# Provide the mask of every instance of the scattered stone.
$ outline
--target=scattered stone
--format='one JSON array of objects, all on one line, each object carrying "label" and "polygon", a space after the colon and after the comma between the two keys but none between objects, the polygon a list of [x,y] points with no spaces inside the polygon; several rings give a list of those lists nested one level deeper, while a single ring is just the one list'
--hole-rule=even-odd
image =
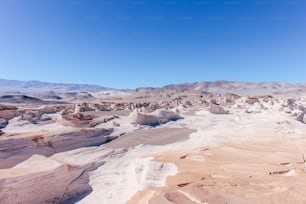
[{"label": "scattered stone", "polygon": [[286,166],[292,164],[289,162],[283,162],[285,163],[280,163],[280,165],[282,165]]},{"label": "scattered stone", "polygon": [[290,172],[290,170],[285,170],[283,171],[278,171],[268,173],[271,175],[280,175],[285,174]]},{"label": "scattered stone", "polygon": [[186,159],[188,155],[184,155],[179,158],[181,159]]},{"label": "scattered stone", "polygon": [[191,183],[181,183],[183,184],[179,184],[176,186],[180,187],[184,187],[190,184]]},{"label": "scattered stone", "polygon": [[250,110],[245,110],[245,112],[249,114],[253,112]]}]

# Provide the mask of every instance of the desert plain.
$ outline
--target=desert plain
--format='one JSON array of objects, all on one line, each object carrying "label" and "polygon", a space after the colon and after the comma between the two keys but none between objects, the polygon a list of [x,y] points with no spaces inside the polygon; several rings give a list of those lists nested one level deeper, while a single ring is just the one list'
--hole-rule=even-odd
[{"label": "desert plain", "polygon": [[27,204],[56,203],[120,204],[125,203],[134,204],[207,204],[222,203],[227,204],[248,203],[306,203],[306,187],[304,182],[306,178],[306,128],[304,115],[306,111],[306,84],[264,83],[244,83],[219,81],[211,83],[200,83],[168,86],[160,88],[143,88],[132,90],[76,91],[13,93],[1,93],[0,101],[0,203],[7,204],[23,203]]}]

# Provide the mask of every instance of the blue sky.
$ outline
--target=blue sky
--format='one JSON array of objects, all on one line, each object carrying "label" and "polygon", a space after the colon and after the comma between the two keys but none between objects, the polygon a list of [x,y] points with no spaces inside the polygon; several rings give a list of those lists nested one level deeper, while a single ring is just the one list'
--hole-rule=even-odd
[{"label": "blue sky", "polygon": [[306,70],[306,2],[302,0],[205,0],[71,0],[0,0],[0,78],[23,80],[39,80],[43,81],[97,84],[117,88],[133,88],[141,86],[161,86],[167,84],[200,81],[227,80],[252,81],[272,81],[305,82]]}]

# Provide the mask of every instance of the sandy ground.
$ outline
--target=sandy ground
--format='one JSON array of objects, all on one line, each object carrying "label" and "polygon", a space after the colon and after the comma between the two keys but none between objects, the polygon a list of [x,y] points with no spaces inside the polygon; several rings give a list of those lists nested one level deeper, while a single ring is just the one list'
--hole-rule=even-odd
[{"label": "sandy ground", "polygon": [[217,203],[231,203],[235,204],[240,203],[306,203],[305,195],[306,189],[305,183],[306,175],[306,166],[304,158],[304,152],[306,152],[306,137],[295,140],[279,142],[274,141],[262,143],[236,144],[223,145],[210,148],[206,146],[190,151],[172,151],[155,155],[155,160],[161,162],[167,162],[174,163],[178,168],[179,173],[174,176],[168,178],[165,187],[157,188],[139,192],[128,202],[131,203],[166,203]]}]

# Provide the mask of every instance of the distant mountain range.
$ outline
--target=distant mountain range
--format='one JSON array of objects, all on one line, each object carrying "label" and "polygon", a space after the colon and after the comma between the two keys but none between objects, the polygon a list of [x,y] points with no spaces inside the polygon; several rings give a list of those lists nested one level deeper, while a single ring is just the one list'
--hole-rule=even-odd
[{"label": "distant mountain range", "polygon": [[135,90],[140,91],[151,91],[158,90],[182,92],[189,91],[201,91],[213,93],[230,93],[240,95],[279,95],[283,94],[290,95],[306,95],[306,83],[298,83],[294,84],[282,82],[265,82],[257,83],[245,82],[227,81],[219,80],[221,81],[209,82],[200,82],[180,84],[170,85],[165,86],[161,88],[139,88]]},{"label": "distant mountain range", "polygon": [[38,93],[53,92],[57,93],[70,92],[97,92],[101,91],[112,90],[111,88],[108,88],[96,85],[77,84],[61,83],[53,83],[37,81],[22,81],[12,80],[0,79],[0,93],[18,93],[16,92],[25,93]]},{"label": "distant mountain range", "polygon": [[[214,93],[231,93],[240,95],[244,95],[283,94],[302,95],[306,95],[306,83],[301,83],[293,84],[281,82],[269,82],[253,83],[247,82],[225,81],[217,81],[213,82],[201,82],[169,85],[159,88],[147,88],[149,87],[135,89],[137,92],[146,91],[174,91],[178,92],[193,91],[202,91]],[[36,81],[24,81],[10,80],[0,79],[0,93],[43,93],[52,92],[56,93],[79,92],[95,92],[115,90],[115,89],[100,86],[96,85],[76,84],[56,83],[52,83]]]}]

